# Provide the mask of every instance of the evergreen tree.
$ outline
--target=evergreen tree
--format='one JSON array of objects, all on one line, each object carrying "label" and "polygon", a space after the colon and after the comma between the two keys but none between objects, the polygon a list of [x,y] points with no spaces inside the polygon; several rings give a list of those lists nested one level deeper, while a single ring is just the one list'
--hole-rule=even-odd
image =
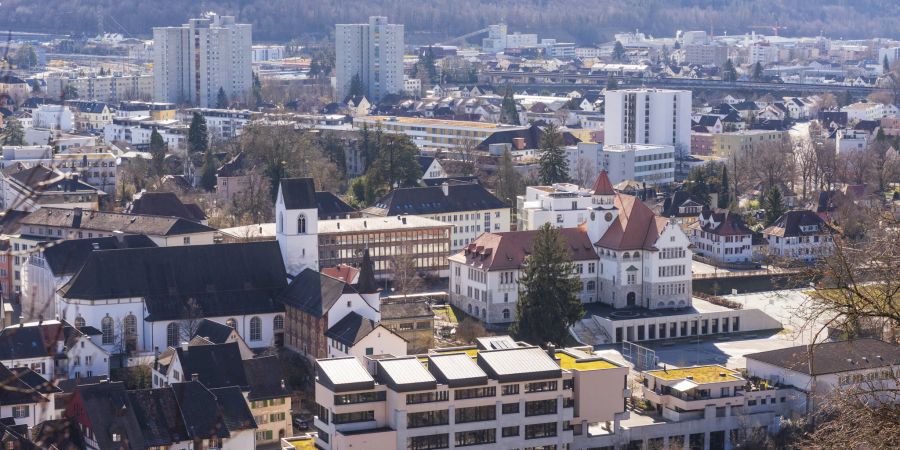
[{"label": "evergreen tree", "polygon": [[418,162],[418,149],[407,135],[399,134],[383,134],[377,143],[378,149],[376,158],[366,173],[366,179],[380,196],[397,187],[409,187],[416,186],[422,174],[422,169]]},{"label": "evergreen tree", "polygon": [[780,190],[778,187],[773,186],[765,192],[764,198],[761,206],[765,209],[765,226],[770,226],[780,217],[784,214],[786,210]]},{"label": "evergreen tree", "polygon": [[223,87],[220,87],[217,94],[217,108],[224,109],[229,107],[229,101],[227,95],[225,92]]},{"label": "evergreen tree", "polygon": [[520,123],[517,107],[514,98],[512,89],[507,85],[501,105],[500,119],[500,123],[504,124],[519,125]]},{"label": "evergreen tree", "polygon": [[160,133],[154,128],[151,133],[149,150],[151,155],[151,170],[155,176],[159,176],[164,175],[165,170],[164,168],[167,145]]},{"label": "evergreen tree", "polygon": [[727,165],[723,164],[722,173],[720,181],[720,187],[718,201],[718,208],[728,208],[730,204],[730,192]]},{"label": "evergreen tree", "polygon": [[364,96],[366,89],[358,73],[352,77],[348,94],[347,98],[344,99],[345,104],[350,98],[357,96]]},{"label": "evergreen tree", "polygon": [[563,146],[562,136],[555,124],[552,123],[544,129],[544,133],[541,137],[540,148],[541,153],[539,161],[539,175],[541,183],[548,185],[555,183],[566,182],[569,180],[569,174],[568,159]]},{"label": "evergreen tree", "polygon": [[261,82],[259,77],[254,71],[253,76],[253,82],[252,91],[254,102],[257,107],[263,103],[262,90]]},{"label": "evergreen tree", "polygon": [[215,190],[217,182],[216,171],[217,170],[214,157],[212,155],[211,150],[207,149],[204,158],[204,163],[201,169],[201,176],[199,182],[199,186],[209,193]]},{"label": "evergreen tree", "polygon": [[752,75],[752,79],[755,81],[759,81],[762,79],[763,75],[763,68],[760,62],[756,62],[753,67]]},{"label": "evergreen tree", "polygon": [[208,130],[205,118],[198,112],[194,112],[191,121],[188,132],[188,147],[189,153],[202,152],[206,151],[209,146]]},{"label": "evergreen tree", "polygon": [[516,320],[511,330],[517,338],[536,345],[552,342],[558,345],[564,343],[568,336],[568,328],[583,317],[584,311],[577,294],[580,288],[580,282],[574,274],[574,266],[566,244],[558,229],[545,223],[534,237],[532,251],[525,261],[525,266],[519,282],[519,298],[516,308]]},{"label": "evergreen tree", "polygon": [[79,96],[78,89],[73,85],[68,83],[63,87],[62,96],[62,100],[68,100],[77,99]]},{"label": "evergreen tree", "polygon": [[888,74],[891,70],[889,61],[887,55],[885,55],[882,62],[883,64],[883,74]]},{"label": "evergreen tree", "polygon": [[36,67],[38,62],[36,53],[31,45],[26,44],[19,47],[14,58],[16,65],[21,69],[30,69]]},{"label": "evergreen tree", "polygon": [[617,40],[614,46],[612,56],[614,60],[619,61],[623,60],[625,56],[625,49],[622,43]]},{"label": "evergreen tree", "polygon": [[432,47],[429,45],[424,51],[420,62],[426,71],[430,83],[436,82],[437,76],[436,59]]},{"label": "evergreen tree", "polygon": [[731,59],[727,59],[722,70],[722,80],[726,82],[735,82],[737,79],[737,72],[733,63]]},{"label": "evergreen tree", "polygon": [[12,116],[7,119],[6,126],[3,135],[3,145],[15,146],[24,145],[24,130],[21,124],[17,118]]}]

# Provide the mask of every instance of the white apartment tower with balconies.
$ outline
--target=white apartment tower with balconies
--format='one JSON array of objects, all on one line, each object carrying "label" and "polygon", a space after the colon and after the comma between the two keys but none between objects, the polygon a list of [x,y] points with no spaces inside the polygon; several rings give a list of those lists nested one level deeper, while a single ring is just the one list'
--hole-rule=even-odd
[{"label": "white apartment tower with balconies", "polygon": [[216,107],[219,89],[223,89],[229,100],[242,99],[252,87],[251,52],[252,25],[236,23],[234,16],[220,16],[214,13],[206,13],[200,18],[191,19],[181,27],[154,27],[154,100],[163,102],[184,103],[202,107]]},{"label": "white apartment tower with balconies", "polygon": [[605,95],[605,128],[604,145],[635,144],[670,145],[676,148],[676,154],[689,154],[691,146],[691,127],[692,95],[690,91],[654,89],[630,89],[609,91]]},{"label": "white apartment tower with balconies", "polygon": [[402,94],[405,86],[403,69],[404,41],[404,26],[400,24],[390,24],[386,17],[372,16],[367,24],[337,24],[335,30],[335,42],[336,74],[335,97],[340,102],[349,94],[353,77],[358,76],[363,85],[366,97],[371,101],[375,101],[388,94]]}]

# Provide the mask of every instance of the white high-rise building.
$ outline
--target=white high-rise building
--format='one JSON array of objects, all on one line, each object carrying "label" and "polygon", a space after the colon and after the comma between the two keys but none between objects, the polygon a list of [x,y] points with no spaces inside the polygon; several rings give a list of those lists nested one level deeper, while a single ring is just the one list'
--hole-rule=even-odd
[{"label": "white high-rise building", "polygon": [[237,24],[233,16],[221,16],[208,12],[201,18],[195,18],[180,27],[154,27],[154,99],[158,101],[190,104],[202,107],[216,107],[219,89],[223,89],[229,100],[242,99],[252,87],[251,57],[251,42],[252,26],[248,24]]},{"label": "white high-rise building", "polygon": [[604,145],[635,144],[670,145],[676,148],[676,155],[690,153],[691,143],[691,119],[692,97],[691,91],[651,89],[608,90],[605,95],[605,128]]},{"label": "white high-rise building", "polygon": [[404,52],[404,25],[389,24],[386,17],[372,16],[367,24],[337,24],[335,36],[336,80],[335,91],[336,99],[342,101],[349,93],[354,76],[358,76],[363,85],[366,96],[370,101],[375,101],[388,94],[402,94],[404,90],[403,56]]}]

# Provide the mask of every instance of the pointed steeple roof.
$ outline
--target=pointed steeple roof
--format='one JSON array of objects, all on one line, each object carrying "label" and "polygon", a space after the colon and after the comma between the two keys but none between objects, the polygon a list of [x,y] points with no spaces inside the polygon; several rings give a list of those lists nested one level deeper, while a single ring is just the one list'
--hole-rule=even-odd
[{"label": "pointed steeple roof", "polygon": [[607,174],[606,170],[601,170],[601,171],[596,180],[592,188],[594,195],[615,195],[615,192]]},{"label": "pointed steeple roof", "polygon": [[365,248],[357,285],[357,291],[361,294],[366,294],[377,293],[378,289],[374,274],[374,265],[370,257],[370,253],[368,248]]}]

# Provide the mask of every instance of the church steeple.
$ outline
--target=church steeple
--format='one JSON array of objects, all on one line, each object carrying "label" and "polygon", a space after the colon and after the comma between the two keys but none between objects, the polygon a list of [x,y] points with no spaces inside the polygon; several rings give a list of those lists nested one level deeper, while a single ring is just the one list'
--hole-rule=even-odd
[{"label": "church steeple", "polygon": [[606,170],[601,170],[592,188],[593,194],[593,204],[602,206],[602,207],[607,208],[612,207],[616,193],[609,178]]},{"label": "church steeple", "polygon": [[378,293],[379,291],[374,275],[374,265],[371,259],[369,249],[365,247],[358,280],[356,288],[360,294],[369,294]]}]

